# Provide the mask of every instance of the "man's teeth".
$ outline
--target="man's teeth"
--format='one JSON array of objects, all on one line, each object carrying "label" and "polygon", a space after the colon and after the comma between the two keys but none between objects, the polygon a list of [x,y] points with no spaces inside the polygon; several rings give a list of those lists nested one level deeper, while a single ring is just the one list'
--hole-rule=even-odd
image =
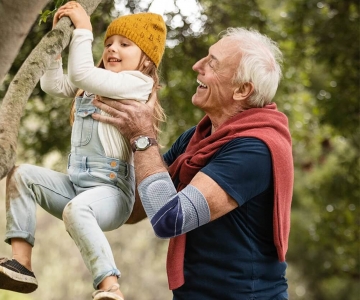
[{"label": "man's teeth", "polygon": [[198,79],[197,82],[200,86],[200,87],[207,88],[207,85],[206,85],[200,81]]}]

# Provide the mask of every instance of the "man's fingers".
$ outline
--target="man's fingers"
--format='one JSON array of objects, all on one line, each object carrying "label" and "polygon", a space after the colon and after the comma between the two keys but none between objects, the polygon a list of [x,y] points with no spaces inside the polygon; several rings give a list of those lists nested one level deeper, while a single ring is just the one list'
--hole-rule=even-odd
[{"label": "man's fingers", "polygon": [[112,125],[116,127],[117,123],[117,119],[113,117],[109,116],[102,115],[97,113],[93,113],[92,116],[93,119],[98,121],[104,123]]},{"label": "man's fingers", "polygon": [[123,117],[127,114],[132,114],[132,112],[137,111],[139,107],[140,106],[144,104],[139,101],[131,100],[122,99],[124,100],[119,101],[107,98],[102,97],[98,97],[93,100],[93,104],[97,107],[101,109],[103,111],[113,116],[113,117],[117,117],[119,116]]},{"label": "man's fingers", "polygon": [[119,101],[114,101],[102,98],[101,97],[101,101],[98,97],[93,100],[93,104],[100,109],[105,112],[112,116],[114,116],[118,115],[120,111],[118,106],[116,109],[112,107],[111,106],[111,105],[118,104]]},{"label": "man's fingers", "polygon": [[154,90],[150,98],[150,99],[145,103],[153,109],[157,100],[157,92],[155,91]]},{"label": "man's fingers", "polygon": [[99,108],[99,109],[104,110],[102,109],[103,107],[104,106],[105,106],[103,101],[100,101],[98,97],[96,97],[92,100],[92,104]]},{"label": "man's fingers", "polygon": [[115,108],[113,109],[118,109],[123,108],[128,105],[132,106],[136,105],[142,102],[131,99],[123,99],[120,101],[109,98],[108,98],[101,96],[98,98],[97,99],[101,102],[102,102],[109,106]]}]

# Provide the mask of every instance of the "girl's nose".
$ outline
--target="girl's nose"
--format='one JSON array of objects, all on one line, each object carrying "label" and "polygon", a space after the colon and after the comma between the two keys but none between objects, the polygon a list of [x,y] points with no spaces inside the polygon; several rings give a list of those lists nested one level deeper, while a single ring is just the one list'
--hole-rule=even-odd
[{"label": "girl's nose", "polygon": [[115,52],[115,49],[113,44],[108,47],[108,52]]}]

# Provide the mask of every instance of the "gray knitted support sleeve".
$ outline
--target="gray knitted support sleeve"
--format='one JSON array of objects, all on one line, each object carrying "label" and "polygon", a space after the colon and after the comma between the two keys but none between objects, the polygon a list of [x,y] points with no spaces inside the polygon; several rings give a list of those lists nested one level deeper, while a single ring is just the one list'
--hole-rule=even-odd
[{"label": "gray knitted support sleeve", "polygon": [[[208,204],[205,198],[202,194],[196,187],[189,185],[181,191],[177,193],[168,172],[154,174],[148,177],[141,182],[138,187],[139,195],[146,213],[152,223],[155,233],[161,237],[170,237],[185,233],[209,222],[210,220],[210,212]],[[180,231],[179,230],[178,226],[182,227]]]}]

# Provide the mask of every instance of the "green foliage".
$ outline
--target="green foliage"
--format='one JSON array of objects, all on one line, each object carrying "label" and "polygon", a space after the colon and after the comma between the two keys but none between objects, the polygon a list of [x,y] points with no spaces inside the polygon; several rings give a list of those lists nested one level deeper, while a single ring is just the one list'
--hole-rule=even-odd
[{"label": "green foliage", "polygon": [[318,102],[321,122],[330,124],[341,134],[352,138],[353,142],[358,141],[359,127],[359,78],[360,62],[359,55],[360,51],[359,36],[359,1],[354,0],[344,1],[329,1],[323,2],[306,0],[302,1],[289,2],[289,14],[286,22],[296,46],[300,51],[300,58],[307,60],[312,58],[313,62],[309,62],[310,72],[310,87]]},{"label": "green foliage", "polygon": [[[343,1],[295,0],[248,0],[242,1],[232,0],[224,1],[202,0],[203,10],[196,17],[184,16],[179,10],[166,14],[168,29],[168,44],[161,67],[162,88],[160,98],[168,116],[168,122],[164,124],[161,140],[166,150],[183,131],[196,124],[204,113],[192,105],[191,100],[197,86],[195,73],[192,69],[193,63],[207,55],[209,46],[218,40],[218,33],[230,26],[254,27],[277,41],[284,55],[283,79],[274,101],[288,117],[293,139],[293,152],[295,168],[295,180],[292,210],[292,223],[287,261],[291,267],[290,275],[289,282],[291,299],[323,300],[342,299],[350,300],[358,299],[360,274],[359,257],[359,201],[360,197],[359,150],[359,71],[360,67],[359,16],[359,2],[354,0]],[[49,153],[56,151],[62,159],[61,166],[65,161],[69,150],[70,130],[68,123],[70,101],[62,99],[53,99],[46,95],[37,86],[30,99],[22,123],[20,134],[21,146],[18,153],[22,158],[42,164]],[[99,59],[102,49],[102,36],[111,19],[124,12],[113,12],[113,1],[108,0],[102,2],[91,17],[95,37],[94,46],[95,60]],[[51,30],[51,24],[47,23],[33,27],[20,52],[0,93],[0,99],[6,90],[7,85],[27,56],[47,31]],[[127,11],[135,12],[148,9],[140,0],[127,1]],[[180,18],[184,21],[181,26],[175,26],[174,20]],[[53,11],[54,2],[46,8]],[[65,67],[67,53],[63,54]],[[192,25],[196,21],[198,30]]]},{"label": "green foliage", "polygon": [[51,10],[48,9],[44,11],[41,11],[40,14],[39,23],[37,24],[41,25],[42,22],[46,23],[48,17],[53,17],[53,16],[59,7],[63,5],[64,1],[65,0],[57,0],[55,4],[55,8]]},{"label": "green foliage", "polygon": [[287,259],[297,265],[307,279],[309,289],[316,299],[357,299],[359,292],[358,282],[360,278],[359,267],[359,201],[360,197],[359,182],[359,86],[358,82],[359,58],[359,3],[355,1],[328,2],[308,1],[289,2],[286,7],[287,13],[283,16],[287,30],[286,39],[280,43],[286,46],[285,52],[288,57],[285,70],[286,86],[280,96],[288,98],[285,108],[291,123],[294,145],[295,170],[296,170],[293,205],[291,241]]}]

